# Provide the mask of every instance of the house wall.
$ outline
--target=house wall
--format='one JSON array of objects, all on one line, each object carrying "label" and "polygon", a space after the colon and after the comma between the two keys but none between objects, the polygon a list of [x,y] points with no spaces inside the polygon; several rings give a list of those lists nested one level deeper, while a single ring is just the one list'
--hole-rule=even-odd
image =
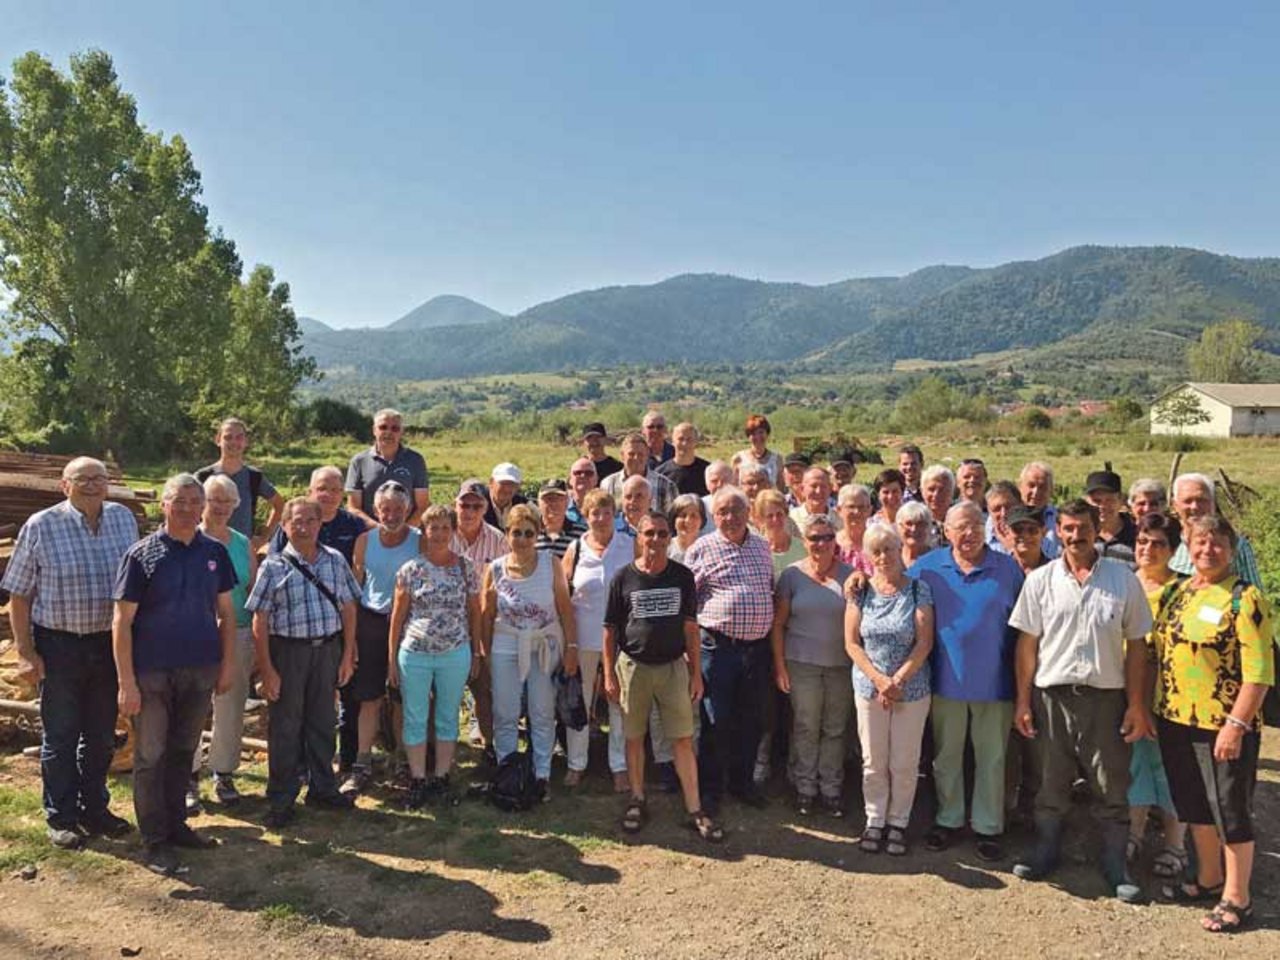
[{"label": "house wall", "polygon": [[1231,436],[1267,436],[1280,435],[1280,407],[1251,408],[1245,407],[1234,408],[1232,416]]},{"label": "house wall", "polygon": [[1176,435],[1180,434],[1209,437],[1228,437],[1232,435],[1233,419],[1233,408],[1198,391],[1193,391],[1199,400],[1201,408],[1211,416],[1208,421],[1181,428],[1177,428],[1164,423],[1156,422],[1153,411],[1150,430],[1152,434]]}]

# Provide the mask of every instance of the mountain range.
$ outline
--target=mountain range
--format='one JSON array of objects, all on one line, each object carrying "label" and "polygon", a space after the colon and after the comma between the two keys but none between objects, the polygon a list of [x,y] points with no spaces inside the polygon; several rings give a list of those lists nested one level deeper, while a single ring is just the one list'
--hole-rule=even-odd
[{"label": "mountain range", "polygon": [[1159,364],[1182,351],[1169,349],[1166,338],[1193,339],[1205,325],[1230,317],[1246,317],[1268,331],[1263,346],[1274,350],[1280,342],[1280,258],[1243,259],[1188,248],[1080,246],[1038,260],[1013,262],[994,267],[930,266],[904,276],[851,279],[823,285],[760,281],[715,274],[683,274],[652,285],[618,286],[580,292],[542,303],[511,318],[462,297],[437,297],[384,328],[338,331],[312,320],[302,321],[305,348],[324,370],[364,378],[414,379],[675,362],[795,362],[814,369],[871,370],[909,359],[952,361],[1014,349],[1042,356],[1123,356]]}]

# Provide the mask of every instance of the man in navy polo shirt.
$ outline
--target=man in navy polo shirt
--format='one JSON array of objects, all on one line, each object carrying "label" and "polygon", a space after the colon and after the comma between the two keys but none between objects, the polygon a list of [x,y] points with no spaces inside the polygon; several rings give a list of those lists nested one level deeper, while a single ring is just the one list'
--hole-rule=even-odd
[{"label": "man in navy polo shirt", "polygon": [[204,488],[192,474],[180,474],[168,479],[161,494],[165,523],[158,531],[134,543],[121,559],[114,592],[113,651],[119,678],[119,708],[125,716],[135,716],[134,803],[148,868],[163,875],[182,871],[171,847],[206,848],[217,844],[186,825],[185,793],[211,693],[229,690],[234,669],[235,619],[230,593],[237,582],[227,548],[198,530],[204,503]]},{"label": "man in navy polo shirt", "polygon": [[951,507],[945,517],[945,536],[951,548],[931,551],[915,562],[908,573],[928,583],[933,595],[937,635],[932,656],[933,698],[930,712],[934,746],[934,778],[937,797],[936,823],[926,836],[926,846],[934,850],[945,849],[965,823],[964,762],[966,739],[972,739],[975,761],[971,818],[979,859],[994,861],[1004,856],[999,841],[1004,829],[1005,756],[1012,722],[1014,690],[1013,658],[1017,635],[1007,624],[1025,578],[1014,559],[985,546],[983,513],[975,502],[965,500]]},{"label": "man in navy polo shirt", "polygon": [[346,478],[347,509],[367,522],[369,528],[377,525],[374,497],[380,485],[394,479],[412,493],[413,502],[406,522],[412,527],[420,524],[421,513],[430,505],[428,470],[423,455],[402,444],[403,425],[401,412],[389,408],[377,411],[373,419],[374,446],[353,456],[349,465]]},{"label": "man in navy polo shirt", "polygon": [[[341,471],[335,466],[327,465],[316,468],[310,476],[308,498],[319,504],[321,512],[321,525],[317,541],[322,545],[338,551],[351,566],[356,539],[374,524],[369,523],[361,516],[353,513],[342,507],[343,479]],[[271,537],[268,554],[278,554],[289,541],[285,530],[282,524]]]}]

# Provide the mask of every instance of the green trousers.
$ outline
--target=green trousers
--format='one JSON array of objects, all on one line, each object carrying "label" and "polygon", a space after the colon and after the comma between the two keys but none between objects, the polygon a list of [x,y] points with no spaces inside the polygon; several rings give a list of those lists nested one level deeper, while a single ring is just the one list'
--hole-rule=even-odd
[{"label": "green trousers", "polygon": [[964,761],[966,738],[972,740],[975,763],[973,793],[970,822],[975,833],[988,836],[998,836],[1004,831],[1005,760],[1014,704],[1006,701],[960,701],[935,695],[932,702],[931,721],[935,751],[933,769],[937,803],[936,823],[947,828],[962,828],[965,822]]}]

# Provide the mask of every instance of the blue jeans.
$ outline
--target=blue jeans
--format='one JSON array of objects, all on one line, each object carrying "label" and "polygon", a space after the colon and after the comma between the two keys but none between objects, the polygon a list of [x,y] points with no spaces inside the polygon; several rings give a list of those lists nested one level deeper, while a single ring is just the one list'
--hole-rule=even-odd
[{"label": "blue jeans", "polygon": [[109,632],[78,635],[51,630],[33,623],[34,647],[45,664],[45,676],[40,686],[42,730],[41,761],[43,803],[49,827],[73,830],[79,820],[92,821],[106,812],[109,799],[106,780],[114,748],[118,685]]},{"label": "blue jeans", "polygon": [[403,707],[402,738],[406,746],[417,746],[426,742],[433,687],[435,696],[433,733],[437,742],[458,741],[459,713],[462,697],[471,668],[471,647],[466,641],[451,650],[439,653],[418,652],[401,647],[397,653]]},{"label": "blue jeans", "polygon": [[701,660],[705,691],[701,706],[701,736],[698,756],[699,782],[703,797],[717,802],[727,786],[730,793],[741,794],[751,790],[753,768],[761,735],[764,703],[769,691],[772,656],[768,640],[744,644],[716,638],[702,631]]},{"label": "blue jeans", "polygon": [[530,738],[536,778],[549,779],[555,738],[555,687],[550,675],[541,671],[537,662],[532,663],[523,685],[519,679],[517,654],[513,651],[509,653],[494,650],[490,655],[493,701],[494,747],[499,762],[518,747],[518,724],[521,712],[522,692],[527,696]]}]

